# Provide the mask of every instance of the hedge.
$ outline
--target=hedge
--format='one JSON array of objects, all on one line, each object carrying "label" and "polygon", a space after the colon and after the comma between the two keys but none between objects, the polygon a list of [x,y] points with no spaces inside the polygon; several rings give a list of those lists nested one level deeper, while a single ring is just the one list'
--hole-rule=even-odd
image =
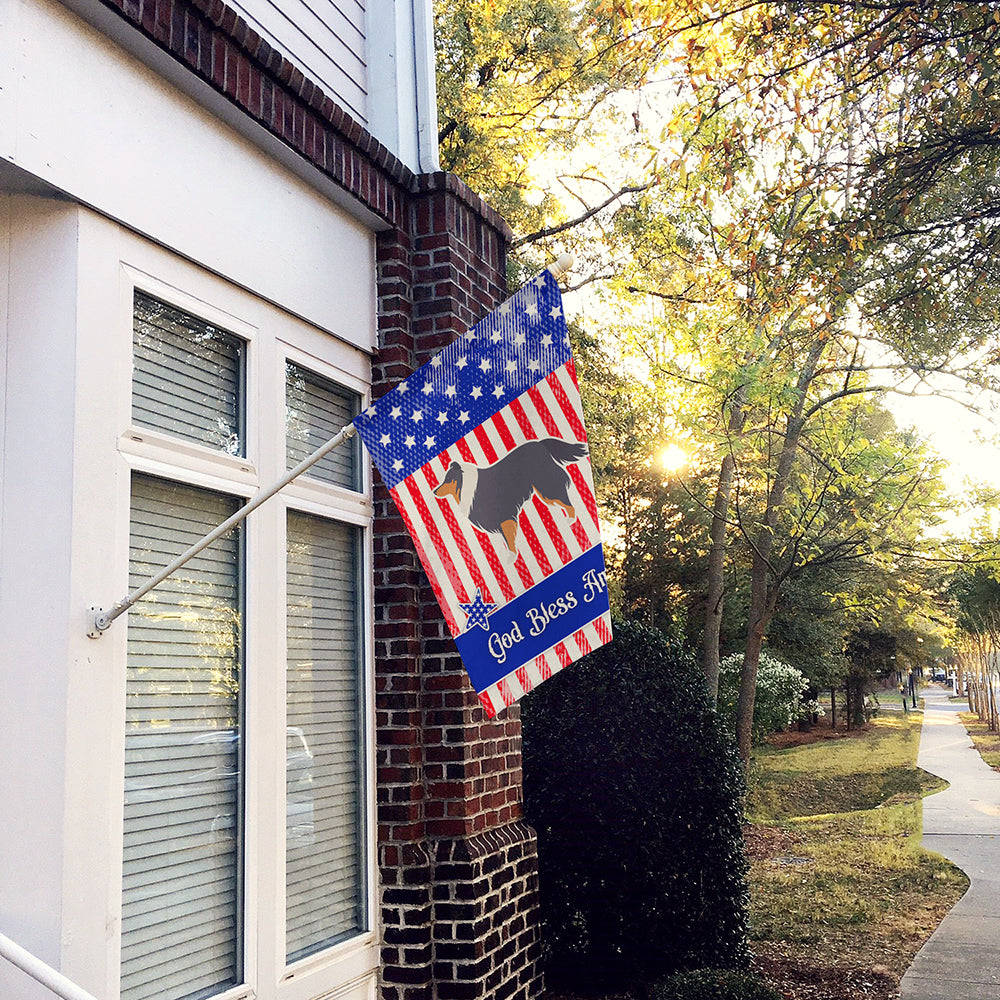
[{"label": "hedge", "polygon": [[523,711],[525,812],[538,835],[540,881],[547,973],[554,984],[654,981],[674,972],[705,968],[745,969],[748,960],[746,866],[742,843],[741,774],[733,744],[706,703],[704,679],[694,659],[660,633],[633,622],[618,622],[614,642],[584,658],[525,698]]}]

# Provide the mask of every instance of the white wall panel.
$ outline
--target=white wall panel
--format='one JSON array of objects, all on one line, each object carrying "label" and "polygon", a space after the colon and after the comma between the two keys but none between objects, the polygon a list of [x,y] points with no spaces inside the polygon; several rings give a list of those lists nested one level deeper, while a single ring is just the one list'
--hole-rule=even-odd
[{"label": "white wall panel", "polygon": [[369,349],[375,345],[374,239],[371,232],[317,191],[62,6],[52,0],[9,0],[0,6],[0,48],[7,56],[0,68],[0,157],[103,213],[343,339]]},{"label": "white wall panel", "polygon": [[[0,577],[0,867],[0,930],[50,965],[59,968],[61,952],[66,729],[69,592],[74,408],[77,219],[74,211],[54,203],[26,218],[9,199],[0,197],[0,221],[11,256],[2,262],[0,347],[5,357],[3,460]],[[7,962],[0,960],[0,997],[32,999],[51,996]]]}]

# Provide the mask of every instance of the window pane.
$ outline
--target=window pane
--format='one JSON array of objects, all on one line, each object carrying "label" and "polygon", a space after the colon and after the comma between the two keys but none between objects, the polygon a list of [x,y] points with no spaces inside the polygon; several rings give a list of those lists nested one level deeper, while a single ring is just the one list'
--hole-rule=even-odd
[{"label": "window pane", "polygon": [[[289,362],[286,366],[286,419],[287,467],[292,468],[334,436],[360,412],[360,395]],[[356,491],[361,489],[359,439],[355,438],[331,452],[309,470],[308,475],[332,484]]]},{"label": "window pane", "polygon": [[288,512],[288,576],[287,753],[286,954],[290,962],[365,929],[366,902],[364,876],[362,667],[359,587],[360,529],[296,512]]},{"label": "window pane", "polygon": [[238,338],[136,290],[134,302],[133,391],[133,420],[137,423],[234,455],[243,455],[243,342]]},{"label": "window pane", "polygon": [[[213,543],[129,611],[126,698],[125,832],[122,933],[122,1000],[176,1000],[206,996],[242,980],[241,875],[242,871],[241,618],[240,543],[238,529]],[[133,479],[130,586],[135,588],[232,513],[238,507],[235,499],[137,474]]]}]

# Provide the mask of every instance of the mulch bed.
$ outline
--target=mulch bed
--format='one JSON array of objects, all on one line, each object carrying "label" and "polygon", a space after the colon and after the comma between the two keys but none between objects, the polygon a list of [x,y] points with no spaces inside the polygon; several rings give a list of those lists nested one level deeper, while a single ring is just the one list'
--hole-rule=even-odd
[{"label": "mulch bed", "polygon": [[748,863],[793,854],[795,845],[801,842],[801,838],[791,831],[776,827],[753,824],[746,824],[743,829],[745,850]]},{"label": "mulch bed", "polygon": [[768,954],[763,943],[757,942],[754,947],[758,953],[754,961],[754,969],[768,985],[791,1000],[896,1000],[898,996],[898,980],[888,970],[881,967],[824,967],[777,954]]},{"label": "mulch bed", "polygon": [[873,728],[870,724],[863,727],[855,727],[848,730],[843,722],[839,722],[836,729],[831,728],[829,716],[823,716],[806,731],[794,729],[768,736],[766,741],[768,745],[781,749],[809,744],[831,739],[858,738]]}]

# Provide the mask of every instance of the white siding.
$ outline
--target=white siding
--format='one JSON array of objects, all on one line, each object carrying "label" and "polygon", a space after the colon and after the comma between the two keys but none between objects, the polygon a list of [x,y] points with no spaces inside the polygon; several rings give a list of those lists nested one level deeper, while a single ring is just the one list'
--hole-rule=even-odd
[{"label": "white siding", "polygon": [[255,30],[338,103],[362,125],[368,125],[367,71],[365,53],[366,10],[362,0],[233,0],[232,6],[241,13]]}]

